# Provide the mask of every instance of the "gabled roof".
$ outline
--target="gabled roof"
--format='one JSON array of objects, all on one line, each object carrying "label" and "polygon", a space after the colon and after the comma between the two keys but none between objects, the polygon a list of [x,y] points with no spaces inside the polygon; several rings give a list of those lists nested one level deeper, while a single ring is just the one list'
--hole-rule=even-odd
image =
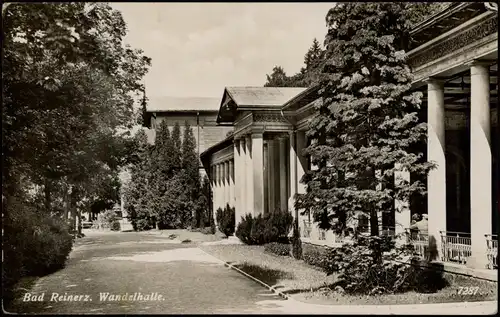
[{"label": "gabled roof", "polygon": [[306,89],[307,88],[291,87],[227,87],[226,90],[235,103],[240,107],[251,106],[280,106]]},{"label": "gabled roof", "polygon": [[218,111],[220,104],[220,98],[204,97],[175,97],[163,96],[161,97],[149,97],[147,104],[147,112],[167,112],[190,111]]},{"label": "gabled roof", "polygon": [[217,119],[217,123],[232,123],[235,118],[237,111],[242,110],[260,110],[272,108],[280,109],[285,103],[299,94],[306,90],[306,88],[296,87],[226,87],[220,104],[220,107]]}]

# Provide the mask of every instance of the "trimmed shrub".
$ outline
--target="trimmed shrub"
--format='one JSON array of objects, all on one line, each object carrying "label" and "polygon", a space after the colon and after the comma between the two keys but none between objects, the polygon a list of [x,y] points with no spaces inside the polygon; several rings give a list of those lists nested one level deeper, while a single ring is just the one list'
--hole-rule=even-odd
[{"label": "trimmed shrub", "polygon": [[252,244],[251,232],[253,225],[254,220],[250,213],[248,214],[243,217],[242,217],[240,222],[237,227],[236,232],[236,236],[244,243],[248,245]]},{"label": "trimmed shrub", "polygon": [[271,242],[273,243],[266,244],[264,250],[269,253],[271,253],[280,256],[289,256],[291,252],[291,245],[289,244],[275,242]]},{"label": "trimmed shrub", "polygon": [[99,228],[108,229],[112,229],[113,223],[118,220],[118,218],[114,210],[105,210],[104,212],[99,214],[97,218],[97,221]]},{"label": "trimmed shrub", "polygon": [[121,227],[119,222],[120,221],[116,220],[111,223],[111,228],[109,228],[113,231],[120,231]]},{"label": "trimmed shrub", "polygon": [[289,242],[287,237],[293,222],[293,216],[288,212],[282,212],[276,209],[275,213],[266,214],[265,216],[259,215],[254,218],[249,214],[243,217],[238,225],[236,235],[243,243],[247,244],[260,245],[273,242]]},{"label": "trimmed shrub", "polygon": [[13,201],[10,206],[8,215],[3,219],[4,231],[3,251],[4,255],[4,259],[2,269],[2,283],[4,299],[9,300],[12,293],[13,286],[24,276],[42,276],[53,272],[63,267],[72,248],[73,244],[73,238],[69,231],[69,227],[64,220],[50,217],[49,215],[39,212],[33,207],[23,202]]},{"label": "trimmed shrub", "polygon": [[227,236],[233,235],[235,231],[235,207],[230,207],[228,203],[225,208],[221,210],[221,208],[217,209],[216,216],[217,224],[219,228],[219,230]]},{"label": "trimmed shrub", "polygon": [[63,268],[67,258],[72,248],[73,242],[73,237],[68,231],[66,224],[62,220],[58,219],[44,218],[40,226],[35,227],[34,233],[29,252],[29,256],[24,264],[28,275],[42,276],[46,274],[51,273],[59,269]]},{"label": "trimmed shrub", "polygon": [[133,223],[135,232],[136,231],[144,231],[149,230],[152,228],[149,220],[145,219],[138,219],[134,222]]}]

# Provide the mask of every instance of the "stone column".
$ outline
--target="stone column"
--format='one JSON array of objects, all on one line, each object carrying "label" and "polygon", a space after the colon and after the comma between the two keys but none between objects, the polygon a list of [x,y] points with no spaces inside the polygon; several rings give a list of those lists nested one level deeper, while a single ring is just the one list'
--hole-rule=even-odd
[{"label": "stone column", "polygon": [[241,211],[242,205],[241,194],[241,183],[244,179],[241,174],[241,155],[240,144],[241,144],[239,139],[234,139],[234,196],[235,218],[235,226],[237,226],[241,218]]},{"label": "stone column", "polygon": [[[399,200],[395,199],[395,234],[399,237],[398,241],[404,243],[406,239],[405,232],[410,226],[411,222],[411,214],[408,200]],[[403,183],[410,181],[410,174],[407,170],[401,169],[400,164],[396,164],[395,168],[398,170],[394,172],[394,184],[396,188],[403,186]]]},{"label": "stone column", "polygon": [[220,190],[221,194],[220,206],[223,210],[224,209],[226,197],[225,195],[226,193],[226,189],[225,170],[225,162],[221,162],[223,163],[220,163],[221,173],[221,186]]},{"label": "stone column", "polygon": [[269,155],[269,146],[268,141],[264,140],[263,154],[264,156],[264,188],[264,214],[268,214],[270,211],[270,196],[269,198],[270,189],[269,185],[270,181],[270,176]]},{"label": "stone column", "polygon": [[295,141],[296,141],[295,132],[291,131],[289,134],[289,153],[290,187],[290,193],[288,203],[288,208],[294,217],[294,218],[298,219],[298,215],[295,212],[294,204],[295,200],[295,195],[297,192],[298,187],[297,172],[297,160],[298,160]]},{"label": "stone column", "polygon": [[219,179],[220,177],[219,184],[219,208],[224,208],[224,204],[225,196],[224,198],[225,193],[225,189],[224,170],[224,163],[219,163]]},{"label": "stone column", "polygon": [[477,63],[471,64],[471,106],[470,129],[470,169],[471,185],[470,189],[471,209],[471,241],[472,255],[466,264],[471,267],[482,269],[486,268],[487,262],[487,247],[485,234],[492,234],[492,169],[491,138],[490,131],[491,127],[490,108],[489,67],[483,64]]},{"label": "stone column", "polygon": [[252,155],[253,177],[253,206],[254,216],[261,214],[263,214],[264,208],[264,190],[263,159],[263,132],[253,132],[251,136],[252,140]]},{"label": "stone column", "polygon": [[274,212],[275,208],[280,208],[281,203],[280,190],[280,169],[281,169],[279,140],[274,138],[273,142],[273,146],[274,150],[273,155],[273,167],[271,172],[272,176],[271,180],[273,188],[273,194],[274,198],[272,211]]},{"label": "stone column", "polygon": [[229,189],[230,187],[229,198],[230,196],[229,204],[231,207],[235,207],[235,186],[234,163],[234,159],[229,161]]},{"label": "stone column", "polygon": [[283,211],[287,210],[287,171],[286,149],[287,151],[286,144],[286,139],[283,137],[279,137],[279,166],[280,188],[280,210]]},{"label": "stone column", "polygon": [[214,217],[215,216],[217,209],[221,207],[223,198],[222,193],[222,170],[221,166],[222,167],[220,163],[219,162],[216,166],[217,174],[217,185],[216,198],[217,204],[216,209],[214,213]]},{"label": "stone column", "polygon": [[268,182],[269,194],[268,201],[269,212],[274,212],[276,205],[276,174],[279,167],[275,165],[276,157],[276,141],[272,139],[268,141],[268,158],[269,158],[268,162],[269,172]]},{"label": "stone column", "polygon": [[444,89],[443,82],[431,78],[428,82],[428,106],[427,110],[428,120],[428,129],[427,152],[428,160],[437,164],[436,168],[429,172],[427,182],[428,208],[428,219],[429,239],[435,239],[438,255],[438,260],[440,260],[442,253],[442,247],[440,231],[446,231],[446,170],[445,147],[445,130]]},{"label": "stone column", "polygon": [[211,167],[211,171],[212,189],[212,208],[213,214],[215,214],[217,207],[217,198],[216,194],[217,186],[217,180],[216,165],[212,165]]},{"label": "stone column", "polygon": [[230,186],[229,167],[229,161],[225,161],[224,164],[224,179],[225,183],[224,192],[224,205],[222,206],[226,207],[227,204],[230,204]]},{"label": "stone column", "polygon": [[252,139],[251,135],[247,135],[245,143],[246,153],[245,160],[246,180],[245,197],[245,201],[246,213],[254,215],[253,209],[254,211],[254,183],[253,166]]},{"label": "stone column", "polygon": [[238,169],[238,175],[241,176],[240,185],[240,196],[239,196],[241,204],[240,205],[240,212],[239,210],[240,217],[245,215],[247,213],[246,206],[247,193],[246,192],[247,184],[246,177],[247,179],[246,170],[246,141],[244,137],[239,140],[240,162]]}]

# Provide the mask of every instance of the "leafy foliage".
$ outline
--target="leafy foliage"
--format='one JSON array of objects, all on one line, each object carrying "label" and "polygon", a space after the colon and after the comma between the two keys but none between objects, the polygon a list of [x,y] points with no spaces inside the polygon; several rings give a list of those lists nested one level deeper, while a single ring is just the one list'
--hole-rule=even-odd
[{"label": "leafy foliage", "polygon": [[252,217],[252,215],[248,214],[243,217],[238,225],[236,232],[236,235],[243,243],[251,245],[260,245],[273,242],[279,242],[286,241],[292,225],[293,217],[288,211],[281,211],[278,209],[273,213],[269,213],[263,216],[260,214],[256,217]]},{"label": "leafy foliage", "polygon": [[[2,129],[2,186],[4,220],[16,225],[15,217],[25,209],[34,208],[41,218],[64,219],[71,215],[70,226],[61,227],[62,232],[76,227],[77,220],[83,211],[98,211],[115,202],[120,187],[117,181],[117,173],[120,167],[127,164],[133,151],[133,142],[126,131],[135,123],[134,96],[142,87],[141,81],[150,64],[150,59],[140,51],[124,45],[123,38],[126,34],[126,26],[120,13],[104,3],[37,3],[33,4],[13,3],[3,9]],[[39,254],[34,251],[32,261],[41,261],[51,267],[62,260],[51,261],[48,257],[64,254],[67,249],[66,237],[49,233],[54,227],[48,224],[40,227],[36,240],[41,243],[32,247],[44,249]],[[5,247],[20,248],[20,240],[9,240],[10,245]],[[18,230],[34,230],[35,223],[29,223]],[[39,262],[42,271],[45,266]],[[25,197],[21,201],[15,197]],[[29,270],[21,274],[31,274]]]},{"label": "leafy foliage", "polygon": [[[428,264],[421,266],[413,255],[413,249],[411,245],[395,246],[394,241],[388,237],[361,236],[352,244],[345,244],[341,247],[329,250],[327,266],[323,268],[328,274],[339,272],[339,283],[349,294],[364,294],[373,295],[385,293],[396,293],[414,290],[421,292],[434,292],[445,286],[446,282],[439,272],[433,269]],[[382,254],[382,260],[378,259]]]},{"label": "leafy foliage", "polygon": [[319,268],[325,271],[332,265],[333,258],[330,252],[331,252],[329,247],[311,244],[303,244],[303,251],[302,258],[304,262],[308,264]]},{"label": "leafy foliage", "polygon": [[119,231],[120,229],[120,225],[119,223],[117,214],[113,210],[109,209],[98,215],[97,220],[97,221],[99,228],[105,228],[110,229],[114,231]]},{"label": "leafy foliage", "polygon": [[36,204],[26,203],[27,197],[23,196],[18,196],[11,198],[11,207],[17,211],[9,217],[4,218],[3,223],[4,234],[3,247],[3,264],[2,277],[3,299],[10,299],[12,287],[22,276],[40,276],[49,274],[63,267],[72,248],[73,242],[73,238],[69,233],[69,229],[67,224],[62,219],[54,218],[44,213],[37,212]]},{"label": "leafy foliage", "polygon": [[216,211],[216,219],[219,230],[227,236],[230,236],[234,234],[235,230],[235,209],[234,207],[230,207],[227,203],[224,209],[220,208]]}]

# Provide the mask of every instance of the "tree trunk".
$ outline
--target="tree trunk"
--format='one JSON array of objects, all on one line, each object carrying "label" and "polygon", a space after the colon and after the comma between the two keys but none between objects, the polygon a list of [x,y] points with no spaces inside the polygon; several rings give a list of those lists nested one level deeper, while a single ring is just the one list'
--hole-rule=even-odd
[{"label": "tree trunk", "polygon": [[77,228],[78,236],[81,236],[82,232],[82,224],[81,217],[82,211],[81,213],[81,208],[78,208],[77,211]]},{"label": "tree trunk", "polygon": [[50,215],[51,209],[51,187],[50,180],[47,178],[45,178],[44,185],[44,202],[45,210],[48,215]]},{"label": "tree trunk", "polygon": [[380,232],[379,231],[379,221],[377,211],[376,209],[372,209],[370,212],[370,235],[373,236],[379,236]]},{"label": "tree trunk", "polygon": [[77,232],[77,205],[76,207],[77,199],[77,189],[73,186],[71,189],[70,200],[70,204],[71,222],[71,228],[74,234],[78,233]]},{"label": "tree trunk", "polygon": [[67,184],[65,182],[64,187],[64,197],[63,195],[64,203],[64,213],[63,218],[67,223],[69,216],[71,205],[69,188]]}]

